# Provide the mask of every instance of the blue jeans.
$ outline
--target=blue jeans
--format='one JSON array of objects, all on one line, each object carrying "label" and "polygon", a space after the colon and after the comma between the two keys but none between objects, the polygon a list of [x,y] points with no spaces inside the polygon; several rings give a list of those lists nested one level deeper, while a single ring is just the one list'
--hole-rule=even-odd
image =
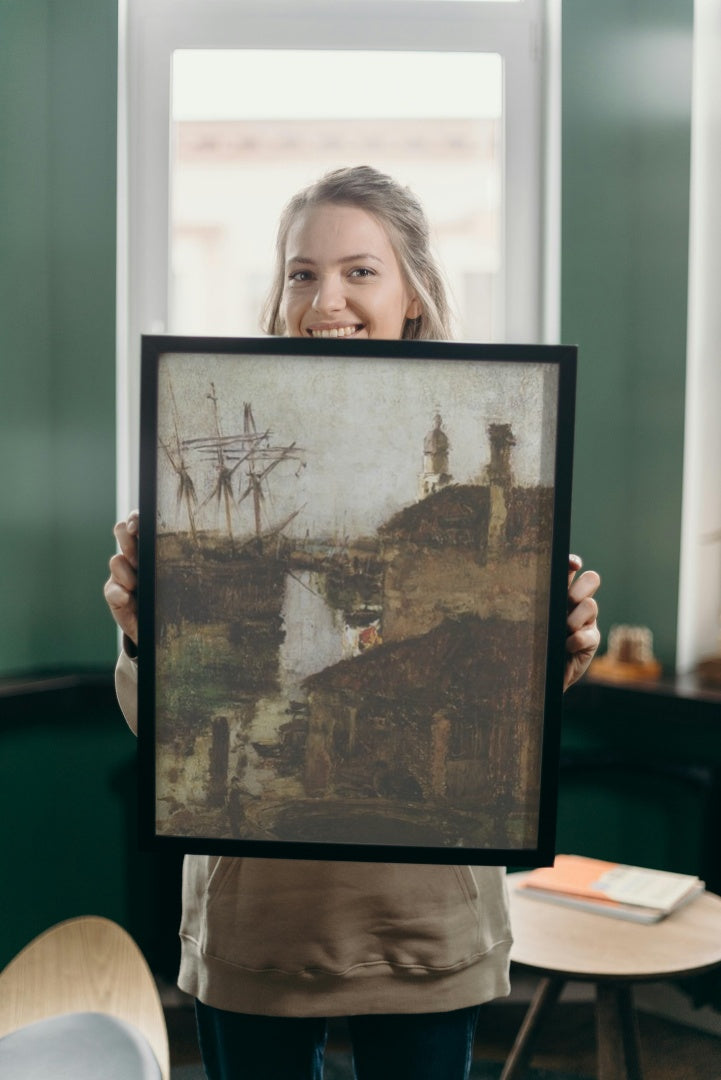
[{"label": "blue jeans", "polygon": [[[328,1021],[324,1018],[293,1018],[258,1016],[224,1011],[195,1002],[201,1055],[208,1080],[322,1080]],[[479,1010],[478,1006],[444,1013],[352,1016],[348,1018],[356,1080],[467,1080],[471,1065],[474,1034]]]}]

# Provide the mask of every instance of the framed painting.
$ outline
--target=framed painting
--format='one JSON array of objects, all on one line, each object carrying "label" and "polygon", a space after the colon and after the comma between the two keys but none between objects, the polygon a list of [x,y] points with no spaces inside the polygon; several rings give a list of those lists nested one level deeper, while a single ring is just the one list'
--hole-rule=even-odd
[{"label": "framed painting", "polygon": [[565,631],[576,353],[573,347],[452,344],[420,342],[144,337],[142,352],[139,595],[139,739],[142,842],[200,853],[404,862],[536,865],[553,861]]}]

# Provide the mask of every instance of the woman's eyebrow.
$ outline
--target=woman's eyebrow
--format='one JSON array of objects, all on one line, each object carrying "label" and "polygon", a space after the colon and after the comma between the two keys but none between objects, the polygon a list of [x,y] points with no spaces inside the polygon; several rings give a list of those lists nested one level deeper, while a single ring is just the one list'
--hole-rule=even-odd
[{"label": "woman's eyebrow", "polygon": [[[383,260],[378,256],[371,253],[359,253],[342,257],[338,261],[342,263],[371,260],[383,264]],[[287,265],[294,264],[310,265],[312,266],[316,265],[315,260],[300,255],[292,256],[287,259]]]},{"label": "woman's eyebrow", "polygon": [[359,261],[372,260],[380,263],[384,262],[380,257],[371,253],[358,253],[341,258],[339,261],[343,263]]}]

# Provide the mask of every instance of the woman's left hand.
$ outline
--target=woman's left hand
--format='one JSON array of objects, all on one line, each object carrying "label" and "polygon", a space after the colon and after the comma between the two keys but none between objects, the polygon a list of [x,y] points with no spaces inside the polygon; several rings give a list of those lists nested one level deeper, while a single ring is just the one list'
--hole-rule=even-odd
[{"label": "woman's left hand", "polygon": [[594,571],[587,571],[575,577],[582,567],[582,560],[577,555],[570,555],[568,577],[568,606],[566,650],[567,654],[563,687],[564,691],[580,679],[589,666],[600,642],[600,633],[597,626],[598,605],[593,597],[601,583],[600,576]]}]

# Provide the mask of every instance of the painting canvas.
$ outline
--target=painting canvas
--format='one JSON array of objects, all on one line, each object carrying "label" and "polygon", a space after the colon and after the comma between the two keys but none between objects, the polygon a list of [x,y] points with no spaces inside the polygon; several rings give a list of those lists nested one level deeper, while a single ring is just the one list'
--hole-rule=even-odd
[{"label": "painting canvas", "polygon": [[199,852],[309,858],[436,862],[464,862],[531,866],[552,856],[564,648],[575,353],[573,348],[426,343],[148,337],[143,340],[140,569],[140,689],[141,827],[145,843]]}]

